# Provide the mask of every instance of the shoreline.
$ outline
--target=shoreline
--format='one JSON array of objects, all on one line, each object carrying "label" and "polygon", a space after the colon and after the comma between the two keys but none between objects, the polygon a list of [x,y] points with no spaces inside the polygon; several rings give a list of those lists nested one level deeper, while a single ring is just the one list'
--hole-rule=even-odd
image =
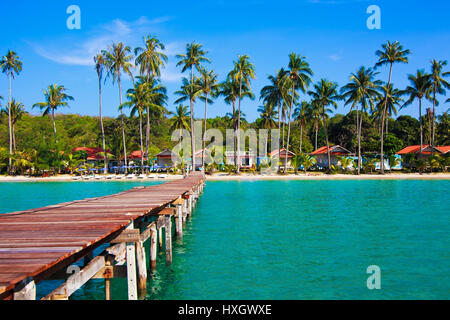
[{"label": "shoreline", "polygon": [[[383,175],[375,174],[364,174],[360,175],[342,174],[327,175],[322,173],[313,174],[309,173],[305,175],[304,173],[284,175],[254,175],[250,174],[230,175],[223,173],[215,173],[214,175],[206,175],[206,181],[232,181],[245,180],[249,181],[272,180],[450,180],[450,173],[434,173],[430,174],[408,173],[391,173]],[[62,175],[58,176],[41,178],[22,176],[17,176],[13,177],[7,176],[0,176],[0,183],[3,182],[144,182],[157,181],[161,182],[182,179],[183,175],[169,175],[165,178],[161,178],[155,177],[151,179],[124,179],[118,180],[114,179],[110,180],[72,180],[73,176],[67,175]]]}]

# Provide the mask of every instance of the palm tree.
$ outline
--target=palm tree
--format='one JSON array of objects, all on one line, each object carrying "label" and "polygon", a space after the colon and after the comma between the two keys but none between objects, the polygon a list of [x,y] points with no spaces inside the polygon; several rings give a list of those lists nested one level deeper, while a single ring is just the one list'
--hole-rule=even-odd
[{"label": "palm tree", "polygon": [[[130,53],[132,49],[128,46],[125,46],[121,41],[117,44],[113,43],[107,50],[103,50],[102,53],[105,59],[107,65],[109,69],[108,72],[108,76],[112,76],[113,80],[113,83],[118,82],[119,92],[119,106],[123,105],[122,104],[121,75],[122,71],[130,76],[130,77],[133,82],[133,77],[131,71],[132,65],[130,62],[133,57]],[[125,130],[123,116],[123,112],[122,108],[119,108],[121,112],[121,123],[122,129],[123,147],[124,157],[125,175],[127,172],[127,156],[126,147]]]},{"label": "palm tree", "polygon": [[[14,76],[19,74],[22,70],[22,63],[18,55],[13,51],[9,50],[5,56],[0,60],[0,70],[8,76],[9,82],[9,91],[8,106],[10,106],[12,98],[11,93],[11,80],[14,79]],[[12,157],[11,159],[13,141],[12,140],[12,132],[11,115],[12,114],[8,113],[9,135],[9,150],[10,154],[9,157],[9,161],[8,172],[11,168],[12,162]]]},{"label": "palm tree", "polygon": [[[233,142],[234,150],[234,163],[237,164],[237,149],[236,138],[237,125],[238,121],[237,120],[238,114],[236,111],[236,102],[240,94],[242,98],[247,97],[253,100],[255,95],[251,92],[249,87],[244,83],[241,84],[241,86],[231,77],[227,77],[226,81],[221,84],[221,88],[220,95],[224,96],[224,100],[226,104],[230,105],[231,103],[233,110],[231,114],[232,121],[232,125],[234,132]],[[242,111],[241,116],[242,118]]]},{"label": "palm tree", "polygon": [[[285,107],[284,100],[288,95],[289,88],[288,85],[287,76],[289,72],[282,68],[278,71],[276,76],[269,75],[268,80],[272,83],[264,87],[263,88],[260,93],[261,99],[266,103],[270,103],[274,105],[278,105],[278,129],[281,133],[281,125],[282,115],[284,115],[284,112],[282,112],[282,105]],[[278,154],[280,155],[281,151],[280,135],[278,140],[279,150]],[[284,129],[283,132],[284,135]]]},{"label": "palm tree", "polygon": [[[409,49],[404,50],[402,45],[396,41],[392,43],[389,40],[387,43],[382,45],[382,50],[377,50],[376,54],[379,58],[378,62],[375,64],[375,68],[385,65],[389,65],[389,76],[387,86],[389,88],[391,84],[391,80],[393,65],[395,63],[408,63],[408,59],[407,57],[410,53]],[[388,96],[386,95],[381,117],[381,160],[384,159],[384,121],[386,117],[387,100]],[[382,160],[380,168],[380,173],[384,175],[384,161]]]},{"label": "palm tree", "polygon": [[99,81],[99,112],[101,128],[102,136],[102,143],[104,154],[104,173],[106,174],[107,167],[106,146],[104,129],[102,113],[102,89],[101,84],[103,76],[103,72],[106,67],[107,69],[106,61],[104,56],[105,55],[99,54],[94,57],[95,67],[95,69],[97,73]]},{"label": "palm tree", "polygon": [[[261,120],[260,124],[262,128],[269,130],[271,130],[276,127],[276,123],[275,120],[277,116],[277,111],[275,110],[273,105],[269,104],[265,104],[265,105],[258,108],[258,112],[260,113]],[[266,139],[265,143],[265,147],[264,154],[267,155],[268,151],[268,139]]]},{"label": "palm tree", "polygon": [[[356,106],[357,115],[358,157],[358,166],[357,171],[360,175],[361,163],[361,133],[363,114],[368,107],[372,109],[376,99],[380,97],[380,93],[378,91],[381,85],[381,81],[373,78],[378,74],[370,68],[360,67],[356,73],[352,73],[350,77],[350,83],[341,88],[342,98],[346,100],[345,105],[352,104],[352,108]],[[358,106],[361,105],[361,116],[358,115]]]},{"label": "palm tree", "polygon": [[311,167],[314,166],[317,162],[315,158],[309,155],[304,153],[299,153],[301,154],[297,156],[298,158],[297,164],[300,166],[303,166],[304,172],[306,175],[306,171]]},{"label": "palm tree", "polygon": [[205,173],[206,138],[207,113],[207,107],[208,103],[212,103],[212,100],[208,97],[214,98],[218,96],[220,85],[218,84],[217,75],[212,71],[208,71],[202,67],[199,74],[201,74],[200,79],[199,86],[200,84],[200,89],[203,95],[199,98],[205,102],[204,128],[203,136],[202,141],[202,172]]},{"label": "palm tree", "polygon": [[240,122],[241,102],[243,97],[242,94],[242,86],[245,82],[251,92],[251,79],[255,79],[256,76],[253,64],[249,61],[250,57],[247,55],[239,55],[237,61],[234,61],[234,69],[229,73],[228,77],[233,78],[235,82],[239,83],[239,98],[238,107],[237,130],[237,151],[238,155],[237,172],[238,174],[240,171]]},{"label": "palm tree", "polygon": [[334,83],[323,78],[320,82],[314,85],[314,91],[309,91],[308,93],[311,97],[321,108],[322,119],[325,132],[327,150],[328,162],[328,172],[331,173],[331,159],[329,147],[328,134],[326,113],[332,110],[327,108],[327,106],[331,106],[337,109],[337,105],[336,101],[340,99],[340,97],[337,91],[338,86],[337,83]]},{"label": "palm tree", "polygon": [[55,111],[60,107],[64,107],[68,106],[68,101],[73,101],[74,99],[73,97],[68,95],[65,93],[66,89],[64,86],[55,84],[49,86],[47,90],[43,90],[45,99],[47,101],[34,104],[32,108],[38,107],[42,111],[43,109],[43,117],[50,114],[53,122],[54,135],[55,139],[55,145],[57,149],[58,144],[57,139],[57,135],[55,119]]},{"label": "palm tree", "polygon": [[[388,123],[389,117],[393,115],[397,115],[397,110],[396,106],[401,106],[403,99],[404,92],[394,87],[393,83],[388,84],[390,85],[385,85],[380,87],[380,91],[381,95],[376,106],[374,114],[375,117],[380,119],[380,124],[381,126],[383,121],[383,113],[385,114],[386,122],[385,133],[388,134]],[[379,133],[381,134],[382,125]]]},{"label": "palm tree", "polygon": [[447,61],[438,61],[434,59],[431,62],[431,80],[432,82],[431,89],[433,93],[432,102],[433,100],[433,106],[432,117],[433,115],[432,124],[432,135],[431,144],[434,148],[435,132],[435,106],[437,105],[436,94],[445,94],[445,89],[450,89],[450,84],[443,78],[450,75],[450,72],[442,72],[445,65],[447,65]]},{"label": "palm tree", "polygon": [[[183,73],[189,69],[191,74],[191,79],[190,83],[193,84],[195,83],[194,78],[194,68],[200,71],[202,61],[203,62],[210,62],[210,60],[204,56],[208,53],[202,49],[202,44],[198,44],[194,42],[186,45],[186,54],[180,54],[176,57],[181,60],[177,64],[177,66],[182,66],[182,71]],[[191,86],[188,88],[192,91],[189,93],[190,99],[190,106],[191,128],[191,142],[192,148],[191,152],[192,162],[192,168],[195,172],[196,163],[195,165],[195,143],[194,120],[194,103],[196,94],[194,91],[195,86]]]},{"label": "palm tree", "polygon": [[16,149],[15,128],[16,123],[22,118],[25,113],[24,106],[23,104],[19,102],[12,98],[11,103],[11,107],[5,106],[5,108],[0,110],[0,114],[10,116],[11,120],[12,132],[12,136],[13,150],[15,153]]},{"label": "palm tree", "polygon": [[421,111],[422,101],[423,98],[431,99],[429,95],[430,89],[432,86],[432,79],[430,74],[426,74],[423,70],[417,70],[416,75],[409,74],[408,78],[411,84],[411,85],[406,88],[405,93],[409,95],[409,99],[403,104],[402,108],[408,105],[412,104],[415,99],[419,99],[419,110],[420,132],[420,153],[422,153],[423,147],[423,124]]},{"label": "palm tree", "polygon": [[148,35],[146,39],[144,36],[144,47],[137,47],[134,51],[135,57],[136,55],[135,65],[140,67],[140,74],[142,75],[146,74],[153,77],[160,77],[161,72],[160,71],[161,69],[168,60],[167,56],[158,50],[165,50],[164,44],[159,41],[157,37],[153,37]]},{"label": "palm tree", "polygon": [[147,92],[146,111],[146,118],[147,122],[146,127],[146,139],[145,158],[149,159],[148,158],[149,147],[150,141],[150,115],[153,114],[153,116],[163,113],[165,110],[164,105],[168,104],[167,103],[167,90],[160,82],[160,80],[154,77],[146,75],[147,76],[138,76],[138,82],[144,85]]},{"label": "palm tree", "polygon": [[176,106],[176,111],[174,112],[170,112],[169,114],[174,116],[171,120],[172,124],[170,130],[172,131],[179,130],[180,137],[180,141],[181,141],[182,135],[182,129],[189,129],[188,117],[189,118],[190,118],[190,114],[188,108],[188,106],[184,106],[180,104],[177,108]]},{"label": "palm tree", "polygon": [[134,117],[137,111],[139,118],[139,128],[140,136],[141,158],[141,167],[144,168],[144,155],[142,122],[143,114],[146,107],[147,97],[148,93],[146,90],[145,84],[140,83],[136,83],[135,86],[127,91],[127,97],[129,101],[122,104],[119,108],[127,107],[131,108],[130,117]]},{"label": "palm tree", "polygon": [[307,112],[307,118],[312,120],[314,124],[315,132],[315,150],[319,149],[318,148],[318,134],[319,126],[321,122],[321,108],[320,104],[316,101],[312,100],[310,104],[310,108],[306,110]]},{"label": "palm tree", "polygon": [[291,114],[293,109],[294,103],[296,96],[296,90],[300,89],[301,92],[305,93],[308,87],[311,82],[311,78],[313,73],[308,63],[303,56],[293,53],[289,54],[289,76],[291,88],[291,100],[288,111],[288,132],[286,148],[285,163],[285,172],[287,172],[287,163],[289,148],[290,133],[291,121]]},{"label": "palm tree", "polygon": [[307,120],[308,120],[308,116],[310,111],[311,105],[310,103],[306,101],[302,101],[301,103],[297,104],[297,106],[294,110],[293,116],[295,120],[299,122],[300,126],[300,139],[299,152],[302,153],[303,130]]}]

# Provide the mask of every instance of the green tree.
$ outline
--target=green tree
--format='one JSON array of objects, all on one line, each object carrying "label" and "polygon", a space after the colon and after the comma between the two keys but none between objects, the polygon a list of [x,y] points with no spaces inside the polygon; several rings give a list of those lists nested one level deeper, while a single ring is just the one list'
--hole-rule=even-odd
[{"label": "green tree", "polygon": [[250,57],[247,55],[239,55],[238,60],[234,62],[234,69],[229,73],[228,77],[233,79],[235,82],[239,83],[239,95],[238,106],[237,129],[237,154],[238,152],[237,160],[238,158],[237,167],[237,173],[241,172],[240,171],[240,163],[241,165],[240,156],[240,127],[241,123],[240,120],[241,106],[241,102],[243,97],[242,92],[242,87],[244,83],[245,83],[251,92],[251,79],[255,79],[256,75],[254,65],[249,61]]},{"label": "green tree", "polygon": [[49,86],[47,90],[43,90],[45,99],[47,101],[34,104],[33,107],[34,108],[38,107],[43,112],[42,116],[46,116],[50,114],[53,122],[53,128],[55,141],[55,145],[57,148],[58,143],[56,127],[55,118],[55,111],[60,107],[68,107],[68,101],[73,101],[74,99],[73,97],[66,94],[66,89],[64,86],[55,84]]},{"label": "green tree", "polygon": [[97,73],[99,82],[99,114],[101,127],[102,139],[102,144],[104,152],[104,172],[106,175],[107,169],[106,144],[105,139],[104,127],[103,123],[102,108],[102,88],[101,84],[103,76],[103,72],[105,68],[107,68],[106,60],[105,59],[104,55],[100,54],[99,54],[94,57],[95,69]]},{"label": "green tree", "polygon": [[25,113],[24,106],[23,104],[19,102],[14,99],[12,99],[11,103],[11,107],[5,106],[5,108],[0,110],[0,114],[5,115],[11,119],[12,132],[13,152],[17,151],[16,150],[16,144],[15,131],[16,125],[19,120],[21,120]]},{"label": "green tree", "polygon": [[309,91],[308,93],[315,102],[320,106],[322,119],[325,132],[326,144],[327,148],[328,164],[328,172],[331,173],[331,155],[330,155],[327,124],[326,113],[333,111],[326,107],[331,106],[335,109],[337,109],[337,105],[336,101],[340,99],[340,97],[337,91],[338,86],[337,83],[334,83],[323,78],[320,82],[314,85],[314,91]]},{"label": "green tree", "polygon": [[[407,57],[410,53],[409,49],[404,50],[402,45],[398,41],[392,42],[388,41],[387,43],[382,45],[382,50],[377,50],[376,54],[379,58],[378,62],[376,63],[375,68],[385,65],[389,65],[389,76],[386,88],[391,88],[391,80],[393,65],[395,63],[408,63],[408,57]],[[384,121],[388,118],[387,115],[388,100],[389,96],[388,94],[385,95],[384,104],[382,109],[381,120],[381,159],[384,159],[384,148],[383,150],[384,142]],[[380,172],[382,174],[384,174],[384,161],[381,161]]]},{"label": "green tree", "polygon": [[[363,112],[368,109],[372,109],[376,101],[380,96],[379,89],[382,81],[374,79],[377,74],[370,68],[360,67],[356,73],[352,73],[350,77],[350,82],[341,88],[342,98],[346,100],[345,105],[351,104],[352,109],[356,106],[357,120],[358,160],[357,173],[360,174],[361,162],[361,132],[363,116]],[[358,115],[358,106],[361,106],[361,115]]]},{"label": "green tree", "polygon": [[[12,98],[11,91],[11,80],[22,71],[22,62],[19,56],[13,51],[9,50],[6,54],[0,61],[0,70],[8,76],[9,84],[9,91],[8,106],[10,106]],[[8,113],[9,135],[9,154],[10,154],[8,162],[9,163],[8,172],[11,168],[12,160],[11,156],[13,152],[13,139],[12,130],[11,115],[12,114]]]},{"label": "green tree", "polygon": [[[122,42],[114,43],[107,48],[109,49],[101,51],[103,56],[109,69],[108,72],[108,76],[112,76],[113,83],[118,82],[119,94],[119,106],[123,105],[122,104],[121,73],[122,71],[127,74],[133,80],[133,76],[131,72],[132,65],[130,62],[134,57],[130,54],[132,49],[128,46],[125,46]],[[123,142],[124,164],[127,168],[127,155],[126,146],[125,129],[122,108],[118,108],[121,110],[121,116],[122,136]],[[125,169],[125,174],[127,173],[127,169]]]},{"label": "green tree", "polygon": [[136,58],[135,62],[136,66],[140,66],[140,74],[143,75],[145,74],[149,76],[156,77],[160,77],[161,73],[161,69],[168,60],[167,56],[159,50],[165,50],[164,44],[158,40],[158,38],[154,36],[148,35],[146,39],[144,36],[144,47],[137,47],[134,51]]},{"label": "green tree", "polygon": [[[269,131],[276,127],[276,123],[275,120],[277,116],[277,111],[275,110],[273,105],[269,104],[265,104],[265,105],[258,108],[258,112],[260,113],[260,117],[261,121],[260,124],[261,128],[266,129]],[[268,137],[265,142],[265,151],[264,149],[265,154],[269,153],[268,150]]]},{"label": "green tree", "polygon": [[176,66],[182,66],[182,70],[183,74],[185,71],[190,70],[191,76],[190,82],[191,86],[187,87],[190,91],[188,95],[190,98],[190,105],[191,127],[191,150],[192,168],[194,171],[196,167],[195,158],[195,141],[194,118],[194,104],[195,98],[198,94],[193,90],[195,90],[194,69],[195,68],[200,72],[202,62],[210,62],[210,60],[204,56],[208,53],[202,49],[203,45],[194,42],[186,45],[186,53],[177,55],[179,61]]},{"label": "green tree", "polygon": [[450,75],[450,72],[443,72],[443,68],[447,65],[447,61],[438,61],[434,59],[431,62],[431,90],[433,94],[432,99],[433,103],[432,118],[433,116],[432,123],[432,135],[431,144],[434,148],[435,144],[435,117],[436,119],[435,110],[435,106],[439,104],[436,99],[436,94],[445,94],[446,89],[450,89],[450,84],[443,78]]},{"label": "green tree", "polygon": [[291,86],[290,103],[288,110],[288,131],[286,148],[285,165],[285,169],[287,172],[287,155],[289,151],[290,132],[291,126],[291,114],[294,106],[294,102],[296,98],[296,91],[299,90],[304,93],[305,93],[308,87],[311,82],[311,77],[314,76],[309,64],[303,56],[293,53],[289,54],[289,65],[288,63],[290,86]]},{"label": "green tree", "polygon": [[432,85],[431,79],[431,75],[426,73],[422,70],[417,70],[415,75],[409,74],[408,78],[411,84],[411,85],[407,87],[405,91],[408,96],[409,94],[409,99],[403,104],[402,108],[412,104],[414,100],[419,99],[419,111],[420,133],[420,153],[422,153],[423,147],[423,136],[422,109],[422,99],[425,98],[430,99],[429,93]]}]

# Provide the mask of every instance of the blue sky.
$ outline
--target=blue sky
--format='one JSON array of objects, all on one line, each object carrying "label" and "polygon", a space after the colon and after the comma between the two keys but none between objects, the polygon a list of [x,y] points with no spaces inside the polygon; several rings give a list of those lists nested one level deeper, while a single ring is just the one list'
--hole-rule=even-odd
[{"label": "blue sky", "polygon": [[[181,84],[181,69],[176,67],[176,54],[184,53],[186,43],[194,41],[202,43],[212,62],[207,67],[215,70],[223,81],[239,54],[248,54],[255,66],[257,77],[251,86],[258,99],[243,102],[242,109],[247,115],[247,119],[253,121],[259,116],[256,110],[261,103],[258,92],[268,83],[267,76],[288,65],[288,53],[293,52],[306,56],[314,73],[314,82],[326,78],[342,85],[348,82],[349,75],[362,65],[373,66],[376,61],[375,51],[387,40],[399,41],[412,52],[409,65],[394,65],[393,83],[402,89],[408,85],[407,75],[421,69],[430,70],[430,59],[448,60],[450,49],[450,29],[448,22],[450,2],[446,1],[308,0],[287,1],[244,0],[142,1],[47,1],[6,1],[0,25],[2,32],[0,55],[13,48],[23,61],[23,72],[13,82],[13,97],[22,102],[28,111],[38,113],[30,107],[43,99],[42,90],[51,84],[63,84],[75,99],[67,109],[61,109],[62,113],[98,115],[98,83],[92,60],[94,55],[114,41],[122,41],[131,47],[142,46],[143,37],[149,34],[156,35],[166,46],[169,63],[163,71],[163,81],[169,92],[169,111],[174,109],[174,93]],[[118,88],[109,81],[104,86],[104,115],[118,116]],[[81,7],[81,30],[68,30],[66,9],[71,3]],[[366,25],[368,7],[374,4],[381,8],[381,30],[369,30]],[[219,99],[209,109],[209,116],[223,115],[232,108]],[[0,77],[0,94],[7,100],[8,92],[7,76]],[[398,113],[418,117],[418,108],[415,104]],[[448,109],[443,96],[437,110],[439,114]],[[197,103],[195,116],[202,117],[203,104]],[[381,68],[379,78],[387,81],[387,69]],[[340,103],[337,113],[345,113],[349,110]],[[127,79],[123,84],[124,92],[132,83]]]}]

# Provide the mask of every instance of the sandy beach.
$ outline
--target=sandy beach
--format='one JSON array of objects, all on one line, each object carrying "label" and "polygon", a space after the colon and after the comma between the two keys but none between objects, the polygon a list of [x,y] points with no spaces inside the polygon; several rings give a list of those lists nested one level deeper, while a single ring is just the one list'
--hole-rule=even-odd
[{"label": "sandy beach", "polygon": [[[284,175],[255,175],[243,173],[239,175],[229,175],[225,173],[214,173],[216,174],[206,176],[208,181],[250,180],[335,180],[450,180],[450,173],[434,173],[430,174],[408,173],[392,173],[383,175],[375,174],[349,175],[351,174],[338,174],[328,175],[320,173],[304,173]],[[86,180],[73,181],[73,176],[67,175],[60,175],[57,176],[42,178],[23,176],[0,176],[0,182],[86,182]],[[159,178],[156,176],[152,179],[145,179],[97,180],[87,180],[90,181],[96,181],[109,182],[114,181],[118,182],[143,181],[165,181],[183,179],[183,175],[167,175],[167,178]]]}]

